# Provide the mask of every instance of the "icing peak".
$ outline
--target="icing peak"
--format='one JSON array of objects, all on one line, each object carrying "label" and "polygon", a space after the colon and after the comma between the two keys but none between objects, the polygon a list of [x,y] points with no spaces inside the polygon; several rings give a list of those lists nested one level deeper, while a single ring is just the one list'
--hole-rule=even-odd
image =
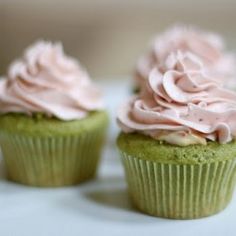
[{"label": "icing peak", "polygon": [[142,87],[148,77],[150,72],[154,67],[159,68],[163,62],[165,62],[170,53],[179,51],[186,52],[191,52],[196,56],[203,62],[205,71],[208,75],[213,77],[217,76],[217,79],[226,87],[230,87],[234,86],[236,88],[235,70],[236,66],[236,60],[234,55],[229,53],[225,51],[224,41],[219,35],[212,33],[208,33],[192,27],[180,26],[175,26],[162,34],[156,37],[149,52],[139,60],[136,69],[135,78],[138,85]]}]

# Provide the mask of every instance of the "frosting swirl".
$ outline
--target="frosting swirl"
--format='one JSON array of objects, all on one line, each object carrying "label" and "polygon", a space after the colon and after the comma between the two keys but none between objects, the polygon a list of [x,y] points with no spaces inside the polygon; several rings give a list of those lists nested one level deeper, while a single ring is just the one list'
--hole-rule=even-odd
[{"label": "frosting swirl", "polygon": [[103,102],[101,97],[101,93],[91,82],[87,73],[79,64],[76,60],[65,55],[61,44],[57,43],[53,44],[49,42],[41,41],[36,43],[25,51],[23,57],[17,60],[10,65],[7,76],[0,80],[0,113],[17,112],[29,114],[29,115],[36,112],[44,113],[49,116],[54,116],[62,120],[67,120],[80,119],[86,117],[89,111],[98,110],[103,109]]},{"label": "frosting swirl", "polygon": [[135,79],[139,86],[143,86],[144,80],[148,79],[149,72],[155,67],[159,68],[164,61],[164,64],[166,59],[171,52],[176,52],[179,50],[183,52],[191,52],[197,56],[201,59],[205,66],[204,68],[206,73],[213,77],[217,76],[220,81],[227,87],[232,87],[233,85],[236,89],[236,81],[234,77],[235,73],[236,63],[235,55],[225,52],[225,48],[223,39],[217,34],[209,33],[204,32],[197,29],[180,26],[176,26],[156,37],[150,50],[149,53],[141,58],[138,62],[135,73]]},{"label": "frosting swirl", "polygon": [[202,61],[196,56],[191,53],[176,52],[169,55],[163,65],[161,73],[157,68],[152,70],[146,83],[144,88],[139,95],[133,98],[120,107],[117,118],[120,126],[124,132],[139,132],[143,134],[148,135],[156,139],[163,140],[170,143],[180,145],[186,145],[199,143],[205,144],[206,140],[219,141],[219,143],[225,143],[229,142],[236,137],[236,93],[228,90],[221,87],[217,79],[213,79],[206,74],[204,68]]}]

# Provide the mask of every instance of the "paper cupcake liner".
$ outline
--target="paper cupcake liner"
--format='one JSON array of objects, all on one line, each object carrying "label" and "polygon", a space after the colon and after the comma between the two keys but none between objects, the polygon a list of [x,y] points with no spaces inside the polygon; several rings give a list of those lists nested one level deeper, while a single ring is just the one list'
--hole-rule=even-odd
[{"label": "paper cupcake liner", "polygon": [[200,218],[214,214],[224,209],[230,201],[232,196],[236,180],[236,159],[203,164],[165,164],[152,161],[143,160],[130,156],[123,152],[121,152],[122,160],[125,169],[130,195],[135,206],[142,211],[148,214],[165,218],[186,219]]},{"label": "paper cupcake liner", "polygon": [[56,137],[31,137],[26,135],[22,135],[9,133],[1,133],[1,141],[2,151],[7,170],[8,178],[13,181],[28,185],[37,186],[61,186],[78,184],[95,176],[97,167],[104,138],[105,131],[104,128],[88,132],[81,135],[62,136]]}]

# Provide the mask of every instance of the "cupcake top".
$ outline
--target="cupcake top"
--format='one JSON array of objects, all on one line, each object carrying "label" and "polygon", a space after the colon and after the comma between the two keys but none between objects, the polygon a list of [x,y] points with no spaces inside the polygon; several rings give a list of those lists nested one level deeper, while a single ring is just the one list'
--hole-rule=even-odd
[{"label": "cupcake top", "polygon": [[225,51],[225,47],[223,39],[219,35],[212,33],[208,33],[192,27],[180,26],[176,26],[159,35],[158,35],[154,41],[149,52],[138,61],[136,68],[135,75],[135,79],[138,85],[142,86],[144,80],[148,79],[149,74],[151,70],[155,67],[159,68],[164,62],[165,64],[166,59],[171,52],[177,52],[179,49],[183,52],[191,52],[201,59],[205,66],[204,65],[205,72],[211,76],[217,76],[221,83],[228,87],[236,86],[236,79],[234,78],[236,65],[236,60],[234,55]]},{"label": "cupcake top", "polygon": [[42,41],[38,41],[30,47],[26,49],[22,57],[12,63],[9,67],[7,75],[0,81],[0,113],[4,114],[12,112],[15,113],[24,113],[30,115],[33,113],[42,113],[48,116],[53,116],[63,120],[81,119],[87,116],[90,111],[99,110],[104,108],[101,92],[93,85],[87,73],[76,60],[64,54],[63,49],[61,44]]},{"label": "cupcake top", "polygon": [[216,77],[212,77],[207,74],[205,68],[205,63],[197,56],[189,52],[178,51],[172,53],[167,57],[160,70],[155,68],[151,71],[147,80],[140,94],[131,98],[130,100],[122,105],[119,110],[117,120],[123,132],[136,132],[148,135],[157,140],[163,140],[171,144],[183,146],[194,144],[206,144],[208,140],[217,141],[222,144],[229,142],[236,137],[236,93],[223,88]]}]

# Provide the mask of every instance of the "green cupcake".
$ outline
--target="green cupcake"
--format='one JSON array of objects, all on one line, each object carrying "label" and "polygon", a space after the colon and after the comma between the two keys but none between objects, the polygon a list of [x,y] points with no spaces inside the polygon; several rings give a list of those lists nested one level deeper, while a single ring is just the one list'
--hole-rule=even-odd
[{"label": "green cupcake", "polygon": [[202,73],[204,64],[193,54],[180,52],[171,54],[166,63],[164,73],[154,69],[150,73],[147,83],[140,94],[120,107],[117,119],[122,131],[117,140],[117,144],[125,170],[128,187],[132,202],[139,210],[154,216],[177,219],[191,219],[204,217],[215,214],[223,209],[229,204],[235,187],[236,175],[236,119],[236,94],[221,87],[218,82]]},{"label": "green cupcake", "polygon": [[75,60],[64,55],[60,44],[53,44],[46,42],[38,42],[30,48],[26,50],[23,59],[14,62],[9,68],[7,76],[0,81],[0,144],[7,171],[7,175],[10,180],[27,185],[51,187],[70,185],[74,185],[94,177],[96,172],[105,138],[106,131],[108,123],[108,116],[103,107],[100,91],[92,84],[87,74]]}]

